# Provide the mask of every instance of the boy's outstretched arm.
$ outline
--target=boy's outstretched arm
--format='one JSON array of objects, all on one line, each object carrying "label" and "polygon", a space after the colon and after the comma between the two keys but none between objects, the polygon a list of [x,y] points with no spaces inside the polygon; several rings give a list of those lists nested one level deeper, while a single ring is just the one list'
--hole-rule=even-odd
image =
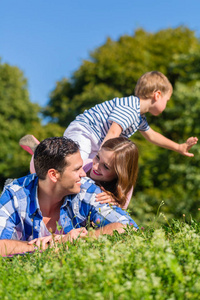
[{"label": "boy's outstretched arm", "polygon": [[114,138],[119,137],[122,131],[122,127],[118,124],[115,122],[113,122],[106,135],[102,143],[102,146],[104,142],[112,138]]},{"label": "boy's outstretched arm", "polygon": [[181,144],[179,144],[165,137],[161,134],[157,132],[150,128],[149,130],[145,131],[140,131],[140,132],[144,137],[146,139],[150,142],[156,145],[170,150],[175,151],[181,154],[189,157],[193,157],[195,155],[192,153],[188,152],[191,148],[193,145],[197,144],[198,138],[196,137],[192,137],[188,138],[186,142]]}]

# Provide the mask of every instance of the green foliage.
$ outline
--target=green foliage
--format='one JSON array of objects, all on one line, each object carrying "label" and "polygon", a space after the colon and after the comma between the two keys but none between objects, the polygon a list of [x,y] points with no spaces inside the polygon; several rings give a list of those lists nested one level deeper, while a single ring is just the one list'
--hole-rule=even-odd
[{"label": "green foliage", "polygon": [[200,257],[199,247],[200,241],[200,225],[193,220],[189,224],[184,221],[172,220],[170,224],[156,227],[152,226],[142,228],[136,233],[129,227],[125,233],[120,235],[116,233],[112,236],[102,236],[97,240],[89,239],[76,241],[73,245],[69,243],[66,247],[60,244],[59,251],[49,249],[42,253],[37,252],[23,256],[16,256],[12,258],[0,258],[0,299],[77,299],[86,299],[91,298],[100,299],[133,299],[137,300],[146,299],[198,299],[200,291],[199,277],[200,273],[199,261]]},{"label": "green foliage", "polygon": [[64,78],[64,79],[59,82],[56,83],[56,87],[52,93],[51,92],[50,100],[48,104],[43,110],[43,115],[46,117],[50,117],[51,122],[58,123],[62,126],[66,126],[75,118],[76,114],[76,106],[71,101],[72,93],[72,89],[71,85],[68,81],[68,80]]},{"label": "green foliage", "polygon": [[[174,91],[165,111],[158,118],[147,113],[147,120],[152,128],[178,143],[184,143],[189,136],[199,136],[200,130],[199,116],[200,110],[200,44],[193,31],[185,27],[179,27],[174,29],[170,28],[154,33],[147,32],[142,29],[136,30],[133,36],[123,35],[116,42],[108,38],[102,46],[91,52],[89,60],[85,60],[79,68],[70,79],[64,79],[56,83],[56,87],[51,94],[48,105],[42,110],[49,123],[43,127],[38,116],[39,108],[34,104],[30,103],[26,83],[22,73],[18,68],[0,64],[0,97],[1,101],[0,116],[1,131],[0,136],[1,145],[0,160],[0,186],[7,177],[20,177],[28,172],[30,155],[19,147],[18,140],[25,134],[33,134],[40,140],[50,136],[61,136],[69,123],[80,113],[96,104],[112,98],[134,94],[134,87],[138,79],[145,71],[158,70],[166,74],[173,85]],[[181,218],[183,214],[192,214],[196,220],[199,220],[200,195],[199,188],[200,181],[199,170],[199,156],[200,152],[198,144],[190,150],[196,155],[192,158],[184,157],[177,153],[154,146],[147,142],[138,132],[131,138],[138,145],[140,153],[139,166],[139,175],[130,207],[132,213],[138,221],[142,220],[147,223],[151,220],[161,202],[164,201],[163,212],[169,217]]]},{"label": "green foliage", "polygon": [[[118,92],[104,84],[99,84],[95,86],[91,83],[84,87],[84,89],[81,95],[76,95],[72,96],[71,94],[70,84],[65,80],[61,80],[63,81],[57,83],[55,90],[51,93],[51,97],[48,106],[44,108],[43,113],[45,117],[50,117],[51,122],[57,123],[66,128],[69,123],[74,120],[77,115],[90,107],[92,107],[94,103],[94,99],[96,100],[96,104],[102,102],[102,95],[106,95],[108,99],[113,97],[114,94]],[[122,95],[118,93],[119,96],[123,96]],[[71,99],[73,98],[73,102]]]},{"label": "green foliage", "polygon": [[[131,208],[137,215],[140,210],[140,216],[147,221],[151,214],[163,199],[165,202],[163,209],[166,214],[179,218],[184,214],[189,212],[198,220],[200,220],[198,209],[200,206],[200,202],[199,198],[200,194],[199,189],[200,181],[199,170],[200,166],[199,157],[200,152],[198,144],[191,149],[194,154],[193,158],[184,157],[174,152],[154,147],[145,141],[140,150],[141,159],[140,166],[140,173],[134,199]],[[179,74],[179,78],[174,85],[174,92],[168,106],[162,116],[156,119],[149,116],[153,123],[154,129],[161,132],[167,137],[179,143],[184,142],[190,136],[200,136],[200,124],[198,120],[200,112],[200,75],[198,67],[200,64],[200,57],[197,52],[193,52],[186,55],[182,55],[176,58],[176,62],[171,65],[175,70],[175,74]],[[187,60],[192,62],[186,73],[184,70]]]},{"label": "green foliage", "polygon": [[173,72],[169,67],[169,64],[174,62],[176,55],[185,54],[197,48],[198,41],[194,34],[194,32],[184,27],[179,27],[175,29],[168,29],[160,31],[156,33],[149,33],[141,29],[136,30],[133,36],[123,36],[117,41],[112,41],[109,37],[105,44],[93,51],[90,55],[90,60],[85,60],[78,70],[74,74],[71,80],[63,79],[60,83],[58,81],[55,89],[50,96],[49,104],[44,111],[44,115],[49,117],[52,121],[57,122],[62,126],[66,126],[74,119],[76,115],[93,106],[96,104],[115,97],[126,96],[134,93],[134,87],[139,77],[144,73],[151,70],[158,70],[166,74],[173,83],[175,79]]},{"label": "green foliage", "polygon": [[31,103],[29,97],[27,86],[27,81],[24,77],[22,72],[16,67],[11,66],[7,64],[0,64],[0,142],[1,146],[0,157],[0,190],[8,177],[12,178],[21,177],[28,173],[30,157],[19,145],[19,139],[26,134],[33,134],[40,140],[50,136],[58,135],[62,136],[64,131],[65,130],[56,124],[48,124],[42,127],[38,114],[40,111],[40,107],[36,104]]},{"label": "green foliage", "polygon": [[[185,27],[179,27],[174,29],[170,28],[154,33],[149,33],[141,29],[136,30],[133,36],[121,36],[117,42],[108,38],[104,45],[94,50],[90,55],[90,60],[85,60],[70,80],[58,82],[56,88],[51,95],[49,105],[45,111],[47,116],[65,127],[76,115],[99,103],[117,96],[126,96],[134,93],[134,87],[139,77],[144,73],[151,70],[158,70],[164,73],[173,84],[174,92],[165,111],[157,118],[147,113],[147,119],[152,128],[178,143],[184,143],[189,136],[199,136],[200,130],[199,120],[200,106],[200,62],[199,41],[195,36],[194,32]],[[180,218],[182,214],[190,212],[199,221],[198,209],[200,205],[199,196],[199,148],[197,144],[191,151],[195,154],[194,158],[183,157],[179,154],[154,146],[143,139],[137,132],[131,139],[138,145],[140,151],[139,176],[130,208],[136,219],[149,222],[161,201],[166,201],[163,209],[166,215]]]},{"label": "green foliage", "polygon": [[27,87],[27,82],[22,73],[17,67],[13,67],[6,64],[0,64],[0,104],[1,102],[0,111],[0,142],[1,146],[0,157],[0,184],[2,187],[4,180],[8,177],[14,177],[20,175],[22,175],[25,168],[23,155],[21,156],[19,145],[18,142],[21,137],[33,129],[35,125],[39,123],[38,113],[39,111],[39,106],[30,102]]}]

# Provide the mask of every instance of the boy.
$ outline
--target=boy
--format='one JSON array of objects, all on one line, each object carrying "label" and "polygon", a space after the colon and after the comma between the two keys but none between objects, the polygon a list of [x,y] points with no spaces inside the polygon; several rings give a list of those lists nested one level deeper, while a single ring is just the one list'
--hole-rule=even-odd
[{"label": "boy", "polygon": [[185,143],[181,144],[176,143],[150,128],[147,122],[144,114],[148,112],[156,116],[163,112],[166,107],[167,103],[170,99],[173,89],[171,84],[165,75],[157,71],[152,71],[146,73],[139,78],[135,88],[135,96],[116,98],[96,105],[92,108],[77,116],[75,120],[68,126],[64,133],[65,136],[79,142],[82,159],[93,158],[97,153],[101,145],[108,139],[120,136],[120,135],[128,138],[134,134],[137,130],[150,142],[161,147],[169,149],[190,157],[194,156],[193,154],[188,152],[191,147],[196,144],[198,140],[197,137],[190,137]]}]

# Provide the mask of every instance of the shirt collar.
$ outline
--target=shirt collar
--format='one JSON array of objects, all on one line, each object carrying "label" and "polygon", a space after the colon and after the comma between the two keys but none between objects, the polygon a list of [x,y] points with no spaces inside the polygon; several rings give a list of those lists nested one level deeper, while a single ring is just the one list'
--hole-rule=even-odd
[{"label": "shirt collar", "polygon": [[38,177],[36,177],[34,181],[34,185],[31,191],[30,192],[30,216],[31,216],[36,213],[36,212],[40,210],[38,199]]},{"label": "shirt collar", "polygon": [[72,201],[72,197],[75,195],[68,195],[64,197],[64,199],[63,203],[61,207],[65,207],[69,204],[68,203]]}]

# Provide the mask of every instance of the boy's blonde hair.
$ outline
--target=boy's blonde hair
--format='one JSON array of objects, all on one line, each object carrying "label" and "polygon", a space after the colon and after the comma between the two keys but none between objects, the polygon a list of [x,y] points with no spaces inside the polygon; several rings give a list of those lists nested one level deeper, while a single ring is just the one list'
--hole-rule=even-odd
[{"label": "boy's blonde hair", "polygon": [[143,99],[147,99],[151,97],[152,97],[153,93],[159,90],[160,90],[162,94],[166,94],[169,90],[170,91],[172,92],[173,90],[172,86],[168,79],[163,73],[156,71],[152,71],[144,74],[139,78],[135,87],[135,96],[136,96]]}]

